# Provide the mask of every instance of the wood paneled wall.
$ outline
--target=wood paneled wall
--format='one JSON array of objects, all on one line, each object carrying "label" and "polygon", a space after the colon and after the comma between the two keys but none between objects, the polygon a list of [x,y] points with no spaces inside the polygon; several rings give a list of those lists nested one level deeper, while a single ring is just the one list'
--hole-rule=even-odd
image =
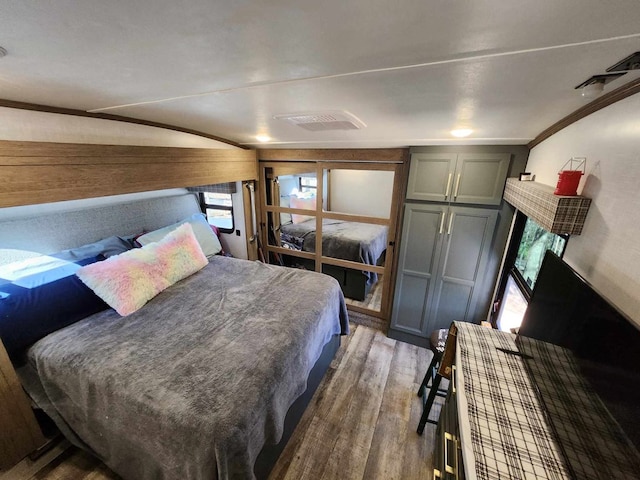
[{"label": "wood paneled wall", "polygon": [[126,146],[35,142],[0,141],[0,207],[4,207],[60,201],[216,183],[257,179],[256,150]]},{"label": "wood paneled wall", "polygon": [[352,162],[359,161],[393,163],[404,163],[406,160],[408,149],[398,148],[389,148],[387,149],[264,149],[258,150],[258,159],[265,161],[337,161]]}]

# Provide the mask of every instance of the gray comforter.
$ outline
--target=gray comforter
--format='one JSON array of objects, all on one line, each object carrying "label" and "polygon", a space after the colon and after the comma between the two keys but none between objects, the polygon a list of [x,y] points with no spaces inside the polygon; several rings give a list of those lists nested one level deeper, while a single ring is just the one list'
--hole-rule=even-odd
[{"label": "gray comforter", "polygon": [[49,335],[35,344],[28,352],[30,365],[36,370],[42,389],[30,392],[80,446],[88,448],[125,479],[253,479],[253,464],[265,442],[277,443],[282,435],[284,417],[289,406],[306,388],[306,378],[330,336],[348,332],[347,314],[339,284],[330,277],[310,272],[215,256],[206,268],[161,293],[136,313],[122,318],[110,309]]},{"label": "gray comforter", "polygon": [[[322,227],[322,255],[329,257],[373,265],[376,265],[379,258],[386,248],[388,227],[381,225],[335,220],[324,220]],[[303,239],[302,251],[315,252],[316,229],[316,218],[298,223],[285,224],[281,226],[282,232]],[[366,276],[370,272],[363,272]]]}]

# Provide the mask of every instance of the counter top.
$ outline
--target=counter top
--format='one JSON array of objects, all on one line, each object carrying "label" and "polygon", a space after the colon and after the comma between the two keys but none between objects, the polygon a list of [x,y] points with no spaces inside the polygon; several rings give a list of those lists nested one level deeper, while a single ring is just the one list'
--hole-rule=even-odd
[{"label": "counter top", "polygon": [[606,478],[637,479],[640,471],[640,454],[625,434],[586,380],[580,374],[581,365],[569,350],[544,342],[457,321],[456,384],[460,436],[466,478],[484,480],[521,478],[526,479],[576,479],[585,480]]}]

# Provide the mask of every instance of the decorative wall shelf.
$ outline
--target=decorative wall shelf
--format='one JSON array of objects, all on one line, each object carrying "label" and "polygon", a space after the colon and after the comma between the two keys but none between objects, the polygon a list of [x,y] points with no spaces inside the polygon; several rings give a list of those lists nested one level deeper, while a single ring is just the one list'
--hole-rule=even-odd
[{"label": "decorative wall shelf", "polygon": [[554,188],[540,183],[528,181],[520,181],[516,178],[508,178],[503,196],[506,201],[532,219],[545,229],[552,233],[563,234],[580,235],[592,200],[582,196],[559,196],[553,194]]}]

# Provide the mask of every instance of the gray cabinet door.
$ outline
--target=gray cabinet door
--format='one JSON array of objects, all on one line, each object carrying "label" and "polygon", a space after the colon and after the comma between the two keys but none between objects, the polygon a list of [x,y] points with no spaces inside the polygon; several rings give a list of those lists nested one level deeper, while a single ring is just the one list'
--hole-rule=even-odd
[{"label": "gray cabinet door", "polygon": [[482,283],[498,212],[491,209],[456,207],[451,205],[445,224],[445,230],[438,268],[434,282],[434,289],[425,327],[426,335],[436,329],[448,327],[452,321],[475,321],[478,298]]},{"label": "gray cabinet door", "polygon": [[413,153],[411,157],[410,169],[407,190],[407,198],[415,200],[434,201],[441,202],[450,201],[452,196],[453,184],[456,161],[457,154],[441,153]]},{"label": "gray cabinet door", "polygon": [[445,214],[448,206],[433,204],[422,205],[412,204],[405,205],[401,247],[398,265],[398,270],[391,324],[391,328],[408,333],[420,336],[425,336],[426,330],[426,318],[428,302],[433,293],[435,284],[434,279],[438,266],[445,226]]},{"label": "gray cabinet door", "polygon": [[451,197],[451,202],[460,203],[494,205],[500,205],[510,161],[510,154],[506,153],[484,154],[480,153],[466,154],[460,153],[457,157],[456,167]]}]

